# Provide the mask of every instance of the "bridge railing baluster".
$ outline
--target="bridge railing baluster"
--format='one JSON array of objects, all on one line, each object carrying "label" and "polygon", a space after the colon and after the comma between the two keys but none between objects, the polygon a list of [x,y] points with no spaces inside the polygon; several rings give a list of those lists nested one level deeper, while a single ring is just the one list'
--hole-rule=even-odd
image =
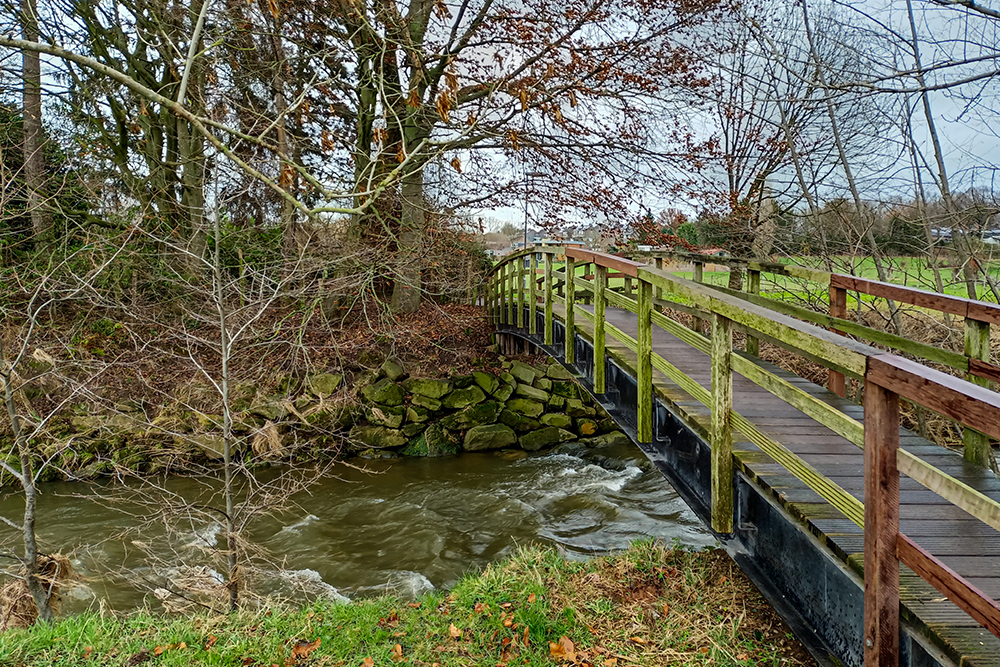
[{"label": "bridge railing baluster", "polygon": [[553,304],[552,293],[553,253],[545,253],[544,258],[544,288],[543,292],[544,300],[544,344],[549,346],[553,345]]},{"label": "bridge railing baluster", "polygon": [[711,456],[711,513],[713,530],[722,534],[733,533],[733,477],[732,422],[733,395],[732,382],[732,320],[713,312],[711,322],[711,417],[710,434]]},{"label": "bridge railing baluster", "polygon": [[593,382],[595,394],[604,394],[606,390],[605,345],[606,330],[605,325],[606,293],[608,277],[607,268],[595,263],[594,316],[594,365]]},{"label": "bridge railing baluster", "polygon": [[[846,319],[847,315],[847,309],[846,300],[847,290],[830,284],[829,289],[829,315],[841,319]],[[829,368],[828,373],[828,389],[842,398],[846,398],[846,376],[841,372]],[[835,329],[830,329],[835,333],[845,336],[844,332]]]},{"label": "bridge railing baluster", "polygon": [[571,364],[575,363],[575,280],[575,259],[567,255],[565,267],[565,302],[564,319],[565,331],[564,358],[566,363]]},{"label": "bridge railing baluster", "polygon": [[638,305],[637,314],[638,318],[637,347],[637,435],[639,443],[651,443],[653,438],[653,391],[652,368],[652,283],[638,278]]},{"label": "bridge railing baluster", "polygon": [[515,271],[516,291],[517,327],[523,329],[525,325],[524,318],[524,300],[525,296],[524,283],[525,279],[524,262],[524,257],[518,257],[516,261],[516,266]]},{"label": "bridge railing baluster", "polygon": [[537,261],[536,252],[530,253],[529,265],[528,288],[529,312],[529,334],[533,335],[537,333]]},{"label": "bridge railing baluster", "polygon": [[[758,296],[760,292],[760,286],[761,274],[759,270],[748,269],[747,274],[747,292]],[[748,332],[746,339],[746,352],[755,356],[759,356],[759,339],[753,336]]]},{"label": "bridge railing baluster", "polygon": [[[990,336],[990,324],[966,316],[964,322],[964,354],[969,358],[989,362],[991,357]],[[991,445],[988,436],[967,426],[963,430],[964,457],[969,461],[985,467],[990,467]],[[990,387],[990,380],[967,373],[965,379],[981,387]]]}]

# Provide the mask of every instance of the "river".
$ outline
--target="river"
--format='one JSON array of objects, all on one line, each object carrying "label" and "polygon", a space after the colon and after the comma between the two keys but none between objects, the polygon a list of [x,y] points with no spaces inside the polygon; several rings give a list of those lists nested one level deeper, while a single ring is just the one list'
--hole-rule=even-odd
[{"label": "river", "polygon": [[[715,541],[675,492],[634,446],[614,446],[593,450],[577,449],[562,453],[507,452],[467,454],[451,457],[363,461],[369,472],[341,465],[294,498],[295,505],[279,513],[258,515],[249,522],[247,534],[275,563],[262,567],[253,587],[261,593],[338,599],[392,592],[409,598],[435,588],[449,588],[466,572],[478,570],[524,544],[555,544],[570,558],[585,558],[623,548],[636,539],[651,537],[699,549]],[[172,477],[160,482],[164,490],[155,492],[143,482],[89,484],[63,483],[42,485],[37,529],[44,548],[70,553],[79,583],[66,592],[65,613],[101,606],[121,610],[161,603],[150,591],[197,571],[209,580],[222,578],[212,567],[215,550],[224,546],[221,525],[204,513],[193,517],[153,510],[154,502],[202,503],[218,484],[204,479]],[[0,515],[17,522],[24,503],[15,495],[0,499]],[[262,473],[262,482],[279,474],[273,469]]]}]

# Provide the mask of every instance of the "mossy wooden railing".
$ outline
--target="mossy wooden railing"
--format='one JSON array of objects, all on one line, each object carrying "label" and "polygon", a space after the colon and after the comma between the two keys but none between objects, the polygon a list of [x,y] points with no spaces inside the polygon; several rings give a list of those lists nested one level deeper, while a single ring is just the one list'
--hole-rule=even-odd
[{"label": "mossy wooden railing", "polygon": [[[560,303],[565,334],[563,363],[573,365],[577,317],[593,322],[593,392],[606,392],[606,342],[608,336],[635,354],[637,437],[642,444],[653,440],[654,368],[711,411],[709,442],[711,453],[711,522],[714,530],[724,535],[733,531],[733,433],[735,429],[865,531],[865,665],[895,665],[898,661],[899,619],[899,562],[906,564],[991,632],[1000,638],[1000,606],[899,531],[899,473],[905,474],[978,519],[1000,531],[1000,504],[899,447],[899,401],[901,397],[950,417],[986,436],[1000,438],[1000,393],[795,318],[802,313],[767,307],[775,304],[713,288],[628,259],[576,248],[536,247],[507,256],[489,275],[485,301],[491,322],[533,333],[539,307],[544,308],[542,343],[553,346],[554,303]],[[733,409],[732,375],[735,371],[864,450],[865,474],[864,504]],[[863,423],[780,377],[746,355],[733,353],[733,331],[738,326],[752,338],[769,340],[865,382]],[[652,349],[652,327],[660,327],[711,358],[711,388],[704,388]],[[608,305],[635,313],[638,321],[635,339],[605,319]],[[993,309],[981,309],[977,303],[965,303],[964,316],[979,322],[1000,322]],[[664,315],[663,308],[694,314],[692,329]],[[917,296],[895,292],[883,284],[864,289],[917,302]],[[621,293],[609,288],[608,281],[613,274],[626,278]],[[555,271],[552,259],[555,254],[566,254],[565,268]],[[833,317],[817,322],[827,326],[853,323]],[[952,308],[951,297],[925,302]],[[593,299],[593,312],[576,302],[581,298]],[[845,283],[830,277],[830,284],[846,290]],[[536,267],[536,255],[544,259],[540,276]],[[778,265],[772,268],[796,273],[800,270]],[[705,322],[711,325],[707,336],[701,329]],[[565,296],[556,294],[561,284]]]},{"label": "mossy wooden railing", "polygon": [[[702,283],[705,265],[721,265],[746,275],[745,291],[737,291],[711,284],[712,289],[733,295],[801,320],[825,327],[832,331],[919,359],[943,365],[961,372],[967,380],[984,387],[990,387],[990,381],[1000,382],[1000,366],[992,363],[990,356],[990,326],[1000,324],[1000,305],[846,275],[780,263],[679,252],[652,251],[633,255],[638,258],[655,261],[657,268],[662,268],[664,260],[692,265],[694,282]],[[847,297],[852,292],[858,301],[864,295],[896,304],[908,304],[925,310],[964,318],[964,350],[958,352],[864,325],[848,318]],[[806,307],[771,298],[761,291],[761,274],[797,279],[814,284],[828,293],[829,313],[821,313]],[[964,453],[967,460],[984,466],[990,464],[990,442],[986,435],[967,426],[963,431]],[[828,388],[839,396],[846,397],[846,377],[863,380],[861,376],[834,365],[824,364],[829,368]],[[758,339],[748,335],[746,351],[758,355]],[[807,358],[822,364],[822,360],[804,353]]]}]

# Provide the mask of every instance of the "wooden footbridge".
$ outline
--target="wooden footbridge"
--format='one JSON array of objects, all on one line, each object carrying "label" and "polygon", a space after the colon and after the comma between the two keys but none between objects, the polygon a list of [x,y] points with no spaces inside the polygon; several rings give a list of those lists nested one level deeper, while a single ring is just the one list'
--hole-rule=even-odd
[{"label": "wooden footbridge", "polygon": [[[665,474],[821,662],[857,666],[1000,665],[1000,482],[987,467],[991,438],[1000,438],[1000,397],[988,385],[1000,381],[1000,368],[989,359],[989,326],[1000,324],[997,305],[779,264],[745,262],[731,268],[747,272],[746,293],[698,283],[706,257],[694,256],[694,282],[662,271],[662,256],[641,262],[575,248],[537,247],[508,256],[490,275],[485,301],[503,346],[515,340],[531,342],[569,367]],[[965,354],[914,342],[864,326],[847,318],[847,293],[857,298],[890,300],[965,319]],[[965,457],[900,428],[901,398],[964,424]],[[830,315],[767,298],[759,293],[761,273],[806,279],[829,287]],[[820,387],[757,357],[761,339],[829,368],[829,389]],[[863,406],[845,398],[845,377],[863,386]],[[733,349],[733,330],[746,333],[745,350]],[[933,368],[927,363],[959,369],[965,380]],[[554,259],[566,256],[565,268],[554,270]],[[906,358],[880,348],[906,351]]]}]

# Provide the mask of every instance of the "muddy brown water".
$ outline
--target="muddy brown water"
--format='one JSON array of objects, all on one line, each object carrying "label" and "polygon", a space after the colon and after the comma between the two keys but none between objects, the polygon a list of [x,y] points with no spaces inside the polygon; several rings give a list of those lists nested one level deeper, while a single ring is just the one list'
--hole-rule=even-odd
[{"label": "muddy brown water", "polygon": [[[294,498],[295,506],[278,513],[253,517],[247,535],[264,550],[270,562],[257,568],[252,587],[259,593],[307,599],[317,597],[341,599],[390,592],[410,598],[435,588],[448,589],[461,577],[511,553],[518,545],[553,544],[571,558],[585,558],[627,547],[634,539],[655,538],[694,548],[709,546],[715,541],[669,485],[634,446],[530,454],[522,452],[476,453],[436,459],[407,458],[364,462],[371,472],[340,466]],[[79,582],[66,592],[64,608],[69,613],[102,606],[122,611],[143,606],[161,610],[159,595],[183,578],[200,578],[209,585],[221,581],[222,525],[208,513],[186,516],[152,509],[154,503],[207,504],[219,484],[214,480],[174,477],[160,482],[167,493],[153,491],[141,482],[91,484],[67,483],[42,485],[37,529],[45,549],[70,553]],[[24,502],[13,494],[0,499],[0,515],[17,522]],[[278,470],[263,472],[257,481],[270,481]],[[11,545],[12,529],[4,536]]]}]

